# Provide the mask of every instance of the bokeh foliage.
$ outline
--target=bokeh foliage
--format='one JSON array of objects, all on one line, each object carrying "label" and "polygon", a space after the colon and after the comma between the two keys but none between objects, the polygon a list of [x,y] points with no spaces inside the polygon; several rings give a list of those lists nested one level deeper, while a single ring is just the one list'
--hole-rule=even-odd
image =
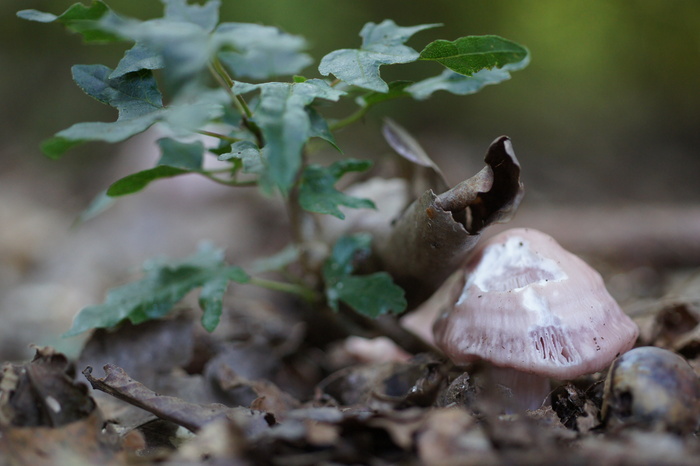
[{"label": "bokeh foliage", "polygon": [[[632,180],[658,171],[656,158],[662,151],[677,188],[662,194],[673,200],[699,195],[700,189],[691,187],[690,174],[699,172],[700,162],[694,153],[697,146],[700,100],[696,82],[700,71],[700,2],[688,0],[660,2],[654,0],[610,1],[502,0],[498,2],[438,0],[431,2],[370,1],[336,2],[316,0],[239,0],[222,5],[222,19],[274,25],[308,38],[315,61],[330,51],[359,42],[357,34],[363,23],[391,18],[402,25],[441,22],[445,27],[423,33],[423,39],[454,38],[469,34],[498,34],[528,45],[534,57],[531,66],[512,81],[474,96],[466,102],[441,92],[417,110],[398,100],[389,110],[390,116],[400,116],[400,121],[418,134],[455,135],[457,142],[469,141],[479,148],[503,132],[511,136],[525,158],[581,167],[599,173],[609,195],[617,182],[628,189],[620,197],[649,199],[641,182],[620,183],[622,175]],[[78,35],[69,36],[59,27],[51,28],[18,20],[13,12],[26,8],[61,12],[73,0],[4,0],[0,6],[2,47],[0,61],[4,71],[0,87],[4,123],[0,130],[3,160],[39,158],[36,142],[80,119],[109,120],[108,110],[82,97],[70,78],[70,63],[105,63],[104,47],[81,47]],[[148,18],[160,11],[160,1],[112,0],[110,6],[131,16]],[[530,173],[530,186],[550,184],[546,173]],[[23,153],[4,151],[7,145],[21,146]],[[121,48],[113,47],[114,63],[121,57]],[[69,162],[59,169],[68,172]]]}]

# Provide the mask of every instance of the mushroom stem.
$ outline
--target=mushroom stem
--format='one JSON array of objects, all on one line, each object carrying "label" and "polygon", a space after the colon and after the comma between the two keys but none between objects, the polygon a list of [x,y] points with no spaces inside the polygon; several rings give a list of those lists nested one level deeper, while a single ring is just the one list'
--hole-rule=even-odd
[{"label": "mushroom stem", "polygon": [[534,410],[538,409],[547,403],[551,389],[549,379],[538,375],[507,368],[490,365],[485,369],[486,382],[488,387],[493,387],[495,395],[499,398],[507,414],[522,412],[526,410]]}]

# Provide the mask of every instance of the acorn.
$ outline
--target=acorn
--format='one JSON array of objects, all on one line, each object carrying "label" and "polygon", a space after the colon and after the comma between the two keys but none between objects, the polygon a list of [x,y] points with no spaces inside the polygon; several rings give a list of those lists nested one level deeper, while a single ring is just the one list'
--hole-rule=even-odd
[{"label": "acorn", "polygon": [[620,356],[610,366],[605,384],[601,415],[604,425],[608,428],[635,427],[645,430],[674,432],[680,434],[687,434],[696,431],[700,424],[700,379],[688,362],[681,356],[671,351],[656,347],[638,347]]}]

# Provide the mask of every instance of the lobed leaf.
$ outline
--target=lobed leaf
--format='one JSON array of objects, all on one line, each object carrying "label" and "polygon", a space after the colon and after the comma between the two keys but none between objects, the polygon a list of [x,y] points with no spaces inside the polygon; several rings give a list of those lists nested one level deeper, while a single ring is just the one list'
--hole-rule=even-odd
[{"label": "lobed leaf", "polygon": [[143,70],[111,78],[112,70],[104,65],[76,65],[72,67],[73,80],[88,95],[105,104],[112,106],[118,110],[118,119],[114,122],[89,122],[79,123],[59,132],[54,137],[42,143],[42,151],[51,158],[58,158],[70,148],[87,141],[119,142],[144,131],[162,118],[165,112],[161,95],[151,71]]},{"label": "lobed leaf", "polygon": [[511,78],[510,72],[519,70],[527,66],[530,60],[528,54],[524,59],[519,62],[507,64],[501,68],[490,69],[484,69],[468,76],[454,72],[448,69],[444,70],[440,75],[417,82],[404,89],[417,100],[423,100],[428,98],[435,92],[439,90],[444,90],[452,93],[456,95],[466,95],[476,93],[486,86],[500,83]]},{"label": "lobed leaf", "polygon": [[154,70],[163,68],[165,65],[163,58],[160,54],[144,45],[137,42],[132,48],[126,51],[124,56],[120,61],[114,71],[110,74],[109,78],[117,78],[123,76],[128,73],[136,72],[142,70]]},{"label": "lobed leaf", "polygon": [[210,332],[214,331],[219,324],[221,315],[223,311],[223,298],[229,283],[229,276],[217,276],[204,283],[201,289],[198,301],[201,309],[204,311],[201,320],[202,325],[204,329]]},{"label": "lobed leaf", "polygon": [[367,233],[341,237],[336,243],[330,256],[324,264],[323,275],[326,286],[326,296],[330,307],[337,311],[341,300],[357,312],[372,318],[391,312],[402,312],[407,305],[403,289],[394,284],[390,276],[384,272],[379,272],[368,275],[351,275],[354,269],[354,263],[359,257],[369,255],[371,248],[371,238]]},{"label": "lobed leaf", "polygon": [[337,240],[334,246],[330,257],[324,264],[323,270],[324,280],[334,282],[345,276],[350,275],[354,269],[354,263],[356,260],[369,255],[371,250],[372,236],[366,233],[359,233],[357,234],[344,236]]},{"label": "lobed leaf", "polygon": [[151,169],[143,170],[126,176],[113,183],[107,190],[107,195],[111,197],[117,197],[135,193],[141,191],[153,181],[159,179],[170,178],[181,175],[191,173],[191,170],[168,166],[158,166]]},{"label": "lobed leaf", "polygon": [[106,190],[96,195],[89,204],[87,208],[84,209],[74,221],[74,225],[79,225],[99,215],[114,205],[116,201],[113,197],[107,195]]},{"label": "lobed leaf", "polygon": [[230,161],[233,159],[240,159],[244,174],[245,173],[254,174],[263,174],[265,167],[261,152],[257,145],[250,141],[239,141],[231,145],[230,151],[219,156],[217,160],[226,161]]},{"label": "lobed leaf", "polygon": [[314,108],[308,105],[306,109],[311,124],[310,131],[310,137],[317,137],[327,142],[339,152],[343,152],[337,144],[334,136],[330,129],[327,120]]},{"label": "lobed leaf", "polygon": [[94,1],[88,6],[77,3],[68,8],[65,12],[58,16],[53,14],[30,9],[17,12],[17,16],[25,20],[34,21],[45,23],[58,22],[63,24],[69,30],[81,34],[85,42],[113,42],[122,40],[120,36],[102,27],[98,21],[99,20],[109,16],[116,16],[104,2],[100,1]]},{"label": "lobed leaf", "polygon": [[195,4],[188,4],[186,0],[160,0],[165,4],[164,14],[164,18],[175,21],[194,24],[208,32],[213,31],[219,21],[219,16],[220,0],[210,0],[201,5]]},{"label": "lobed leaf", "polygon": [[160,119],[163,114],[162,109],[140,117],[112,122],[91,122],[79,123],[59,132],[53,137],[44,142],[41,147],[44,154],[52,158],[58,158],[71,148],[88,141],[101,141],[111,143],[123,141],[146,130]]},{"label": "lobed leaf", "polygon": [[372,274],[360,276],[347,276],[342,278],[331,287],[329,302],[336,303],[333,308],[337,310],[337,302],[342,301],[356,311],[369,317],[375,318],[392,312],[399,313],[406,309],[407,305],[403,289],[395,285],[390,275],[385,272],[377,272]]},{"label": "lobed leaf", "polygon": [[371,167],[372,162],[352,159],[346,159],[334,163],[328,168],[313,164],[307,166],[303,172],[300,184],[299,201],[301,207],[310,212],[333,215],[341,219],[346,217],[338,207],[340,205],[352,208],[376,208],[371,200],[349,196],[335,189],[334,185],[343,175],[349,172],[364,171]]},{"label": "lobed leaf", "polygon": [[120,179],[111,185],[107,191],[107,195],[114,197],[135,193],[143,189],[154,180],[165,178],[169,178],[185,174],[201,171],[203,161],[204,147],[202,143],[198,141],[193,143],[184,143],[167,138],[163,138],[158,141],[162,154],[155,168],[137,172]]},{"label": "lobed leaf", "polygon": [[94,328],[109,328],[127,319],[133,323],[138,323],[162,317],[170,311],[174,305],[193,289],[202,287],[204,292],[199,299],[204,313],[201,321],[209,332],[215,328],[221,314],[221,300],[226,288],[225,283],[232,280],[243,284],[249,280],[248,275],[238,267],[225,265],[223,258],[223,251],[208,244],[200,246],[198,252],[183,260],[170,261],[164,260],[150,261],[144,265],[145,278],[110,290],[104,304],[83,308],[74,320],[72,327],[64,336],[73,336]]},{"label": "lobed leaf", "polygon": [[234,76],[256,79],[268,79],[275,76],[286,75],[292,75],[299,72],[313,62],[309,54],[302,53],[307,47],[307,43],[302,37],[286,33],[275,27],[244,23],[226,23],[219,26],[215,32],[215,37],[219,38],[229,47],[234,49],[219,52],[218,57]]},{"label": "lobed leaf", "polygon": [[[170,94],[175,95],[182,89],[186,87],[198,86],[204,88],[204,79],[208,77],[208,63],[214,51],[214,46],[210,41],[210,32],[199,23],[186,15],[168,14],[164,17],[145,21],[128,18],[118,18],[107,16],[97,21],[101,28],[127,40],[135,42],[150,55],[152,60],[156,56],[157,64],[168,70],[163,75],[165,88]],[[124,58],[127,62],[122,66],[130,67],[128,59]]]},{"label": "lobed leaf", "polygon": [[526,48],[514,42],[495,35],[486,35],[484,36],[470,36],[459,38],[454,41],[438,40],[427,45],[420,54],[420,60],[436,61],[453,71],[466,76],[470,76],[476,72],[485,69],[500,68],[508,64],[521,62],[529,55]]},{"label": "lobed leaf", "polygon": [[359,34],[363,39],[361,49],[343,49],[334,51],[324,56],[318,68],[320,73],[325,76],[332,74],[349,84],[378,92],[385,93],[389,91],[388,85],[380,76],[380,69],[381,65],[407,63],[415,61],[419,58],[419,54],[413,49],[403,44],[414,34],[422,30],[438,26],[434,24],[428,24],[409,27],[400,27],[390,20],[384,20],[381,24],[367,23]]},{"label": "lobed leaf", "polygon": [[157,141],[161,151],[161,157],[158,162],[158,165],[167,165],[195,171],[202,169],[204,146],[202,142],[198,141],[190,143],[185,143],[168,138],[163,138]]},{"label": "lobed leaf", "polygon": [[324,80],[313,79],[297,83],[276,83],[251,84],[236,82],[233,89],[238,93],[244,93],[260,89],[260,100],[254,118],[257,125],[261,128],[266,144],[264,148],[265,168],[261,178],[261,184],[267,191],[276,186],[282,193],[287,193],[294,182],[301,165],[301,155],[303,147],[313,134],[310,117],[306,109],[315,99],[338,100],[344,92],[331,88]]},{"label": "lobed leaf", "polygon": [[71,70],[74,81],[86,94],[101,102],[117,109],[119,113],[119,119],[133,119],[156,111],[163,108],[162,97],[155,79],[150,70],[141,70],[116,77],[111,77],[113,70],[103,65],[74,65]]}]

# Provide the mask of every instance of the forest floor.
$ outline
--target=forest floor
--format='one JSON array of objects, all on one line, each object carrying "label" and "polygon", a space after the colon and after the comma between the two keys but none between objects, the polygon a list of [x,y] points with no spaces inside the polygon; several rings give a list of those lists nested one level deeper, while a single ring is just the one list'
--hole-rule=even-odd
[{"label": "forest floor", "polygon": [[[124,281],[144,259],[161,254],[178,257],[192,252],[201,238],[227,248],[229,258],[244,263],[282,248],[287,238],[279,234],[283,213],[269,209],[246,193],[235,204],[219,190],[186,185],[176,188],[156,186],[74,230],[69,215],[30,192],[29,184],[20,181],[0,185],[0,310],[3,320],[0,332],[0,356],[5,363],[0,388],[0,464],[280,464],[285,466],[327,464],[461,464],[700,465],[699,433],[681,417],[699,410],[697,397],[680,414],[664,404],[647,417],[632,409],[603,418],[605,371],[565,382],[552,382],[551,401],[538,410],[505,415],[491,394],[478,390],[477,368],[456,368],[435,350],[413,354],[356,323],[340,326],[334,314],[314,314],[300,302],[238,285],[231,288],[222,324],[211,335],[200,328],[195,301],[188,298],[172,318],[61,340],[78,308],[101,302],[107,289]],[[610,291],[641,329],[636,346],[660,346],[683,356],[694,370],[696,387],[700,369],[700,208],[663,205],[587,206],[550,205],[522,207],[514,221],[493,231],[525,225],[546,231],[602,272]],[[668,379],[658,382],[669,390],[678,390],[676,381]]]}]

